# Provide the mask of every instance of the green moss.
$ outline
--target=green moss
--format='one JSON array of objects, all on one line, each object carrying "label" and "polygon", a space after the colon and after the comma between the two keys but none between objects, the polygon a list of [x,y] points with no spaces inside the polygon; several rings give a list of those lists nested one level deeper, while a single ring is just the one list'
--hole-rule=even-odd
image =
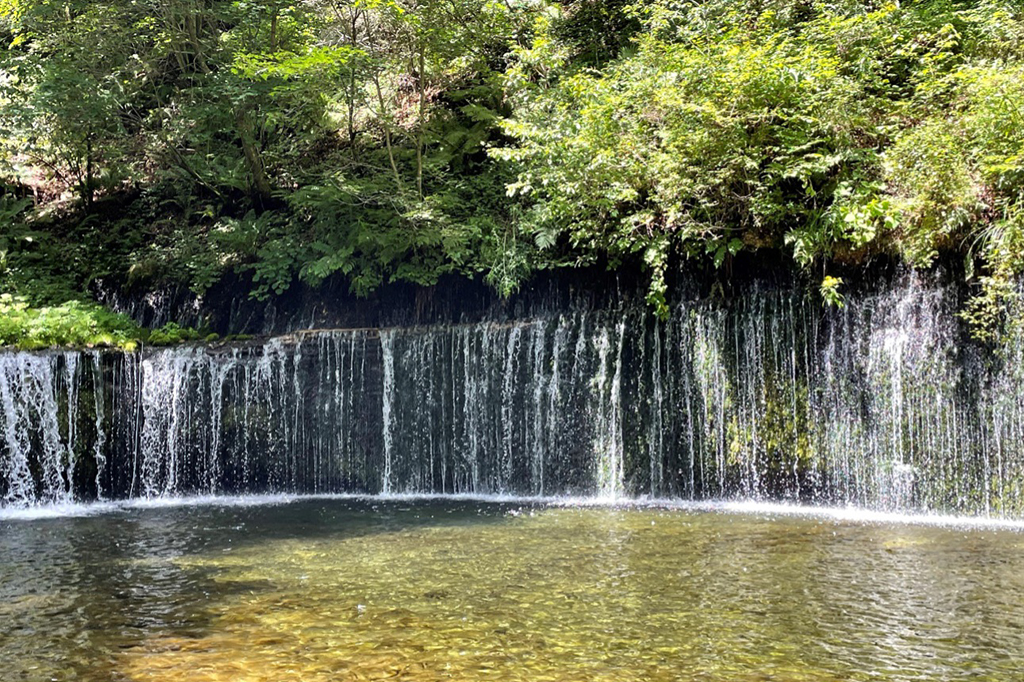
[{"label": "green moss", "polygon": [[136,350],[140,342],[156,345],[172,345],[199,338],[199,331],[170,323],[156,330],[145,329],[125,315],[115,313],[95,303],[72,300],[58,305],[33,307],[24,298],[0,293],[0,347],[8,347],[20,350],[36,350],[65,347],[93,347],[116,348],[130,352]]},{"label": "green moss", "polygon": [[198,331],[194,329],[181,326],[174,322],[170,322],[161,327],[149,332],[146,340],[150,345],[159,346],[165,346],[176,345],[183,342],[198,339],[200,335]]},{"label": "green moss", "polygon": [[52,347],[74,346],[123,348],[139,337],[142,329],[127,316],[114,313],[96,304],[77,301],[69,301],[59,305],[40,307],[30,307],[25,299],[7,294],[0,294],[0,347],[7,346],[23,350],[35,350]]},{"label": "green moss", "polygon": [[756,461],[758,470],[764,474],[769,486],[774,486],[796,474],[801,476],[812,469],[817,453],[814,443],[813,422],[809,419],[808,390],[806,382],[769,372],[765,379],[760,401],[762,406],[751,421],[742,421],[734,415],[727,425],[727,436],[729,444],[729,466],[736,467]]}]

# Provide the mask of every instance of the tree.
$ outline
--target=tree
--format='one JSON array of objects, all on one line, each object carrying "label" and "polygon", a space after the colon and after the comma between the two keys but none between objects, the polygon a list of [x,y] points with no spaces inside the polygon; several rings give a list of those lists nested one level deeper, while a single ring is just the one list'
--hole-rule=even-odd
[{"label": "tree", "polygon": [[56,183],[76,190],[87,210],[91,208],[98,185],[114,186],[125,173],[126,123],[136,91],[141,64],[131,50],[136,37],[128,35],[136,17],[130,8],[118,2],[36,3],[9,6],[4,15],[13,38],[7,54],[3,56],[1,85],[6,103],[0,117],[7,156],[24,160],[22,164],[46,169]]}]

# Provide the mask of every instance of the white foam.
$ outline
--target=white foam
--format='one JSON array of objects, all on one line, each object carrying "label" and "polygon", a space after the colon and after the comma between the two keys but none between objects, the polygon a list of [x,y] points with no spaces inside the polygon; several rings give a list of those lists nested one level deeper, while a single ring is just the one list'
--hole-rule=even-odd
[{"label": "white foam", "polygon": [[87,516],[128,511],[192,507],[249,507],[283,505],[306,501],[324,500],[392,503],[397,502],[469,502],[485,504],[525,504],[569,508],[661,509],[688,512],[770,516],[801,517],[859,524],[916,525],[972,529],[998,529],[1024,531],[1024,519],[962,516],[921,512],[914,513],[874,510],[852,507],[834,507],[742,500],[720,500],[696,501],[662,498],[527,496],[504,494],[454,494],[392,493],[381,495],[339,493],[335,494],[276,494],[217,496],[175,496],[143,498],[122,501],[79,504],[63,504],[0,508],[0,521],[22,521]]},{"label": "white foam", "polygon": [[962,516],[924,512],[909,513],[905,512],[872,510],[854,507],[838,507],[808,506],[793,504],[743,501],[721,503],[721,510],[737,513],[816,517],[839,521],[867,524],[917,525],[975,528],[993,528],[1019,530],[1024,530],[1024,520],[993,517]]},{"label": "white foam", "polygon": [[130,500],[67,504],[35,505],[24,507],[8,507],[0,508],[0,521],[15,520],[32,520],[82,517],[136,510],[210,506],[235,507],[269,506],[289,503],[298,499],[307,499],[301,496],[280,494],[276,495],[227,496],[174,496],[130,499]]},{"label": "white foam", "polygon": [[0,521],[13,520],[32,520],[89,516],[107,513],[119,507],[117,503],[98,502],[96,503],[75,503],[27,506],[28,507],[6,507],[0,508]]},{"label": "white foam", "polygon": [[258,495],[245,495],[223,496],[214,495],[192,496],[160,496],[132,499],[117,503],[120,509],[154,509],[184,507],[197,507],[210,506],[233,507],[269,506],[287,504],[305,497],[291,494],[260,494]]}]

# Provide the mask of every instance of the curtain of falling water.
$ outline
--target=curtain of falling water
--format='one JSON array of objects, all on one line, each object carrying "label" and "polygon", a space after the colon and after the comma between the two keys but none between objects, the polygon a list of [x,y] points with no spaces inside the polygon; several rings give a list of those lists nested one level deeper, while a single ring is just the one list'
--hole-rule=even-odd
[{"label": "curtain of falling water", "polygon": [[135,353],[0,353],[0,495],[5,505],[47,504],[94,498],[273,492],[406,492],[796,500],[873,507],[1019,516],[1024,510],[1024,341],[1019,333],[992,354],[965,343],[959,336],[953,291],[910,276],[881,293],[851,298],[843,309],[827,310],[795,290],[753,287],[728,307],[680,302],[666,321],[655,321],[642,304],[596,309],[581,306],[530,319],[372,331],[307,332],[233,349],[175,348]]}]

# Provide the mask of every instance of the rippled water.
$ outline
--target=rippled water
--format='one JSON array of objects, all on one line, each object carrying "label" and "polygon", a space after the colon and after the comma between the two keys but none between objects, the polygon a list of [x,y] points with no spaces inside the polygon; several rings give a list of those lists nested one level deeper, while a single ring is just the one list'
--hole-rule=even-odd
[{"label": "rippled water", "polygon": [[417,680],[651,680],[750,681],[1020,679],[1024,669],[1024,536],[1018,530],[854,521],[805,515],[648,508],[569,507],[471,501],[310,499],[255,506],[208,505],[120,509],[76,517],[0,520],[0,678],[7,680],[191,680],[295,681],[400,679]]}]

